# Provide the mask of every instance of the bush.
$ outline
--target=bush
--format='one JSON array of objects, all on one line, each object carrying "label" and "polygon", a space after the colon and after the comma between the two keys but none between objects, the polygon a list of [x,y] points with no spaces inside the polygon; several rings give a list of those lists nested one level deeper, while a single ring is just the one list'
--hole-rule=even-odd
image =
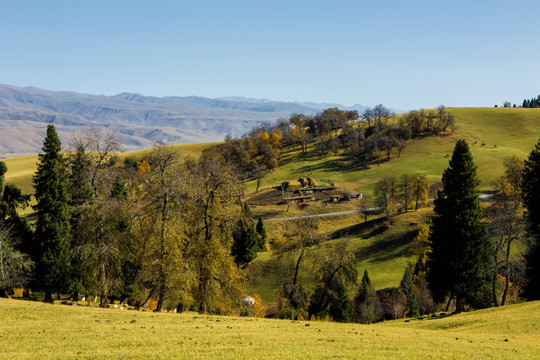
[{"label": "bush", "polygon": [[134,158],[130,157],[126,157],[124,160],[124,163],[125,167],[135,167],[136,165],[136,160]]},{"label": "bush", "polygon": [[317,186],[317,184],[316,180],[310,177],[309,177],[305,180],[307,180],[307,183],[309,187],[313,187]]}]

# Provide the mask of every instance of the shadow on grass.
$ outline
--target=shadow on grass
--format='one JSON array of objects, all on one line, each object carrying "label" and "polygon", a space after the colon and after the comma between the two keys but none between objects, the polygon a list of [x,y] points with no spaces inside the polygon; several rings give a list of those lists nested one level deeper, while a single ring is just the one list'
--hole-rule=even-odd
[{"label": "shadow on grass", "polygon": [[350,163],[342,159],[330,159],[311,165],[306,165],[291,171],[298,174],[302,174],[309,173],[313,171],[330,172],[340,172],[344,173],[370,169],[368,165],[364,163]]},{"label": "shadow on grass", "polygon": [[[397,258],[407,256],[410,254],[410,244],[419,231],[416,230],[412,230],[405,233],[386,237],[376,240],[371,244],[358,250],[355,254],[359,260],[368,259],[374,263],[388,261]],[[373,230],[370,235],[380,230],[376,229]],[[380,233],[385,232],[383,231],[379,232]]]},{"label": "shadow on grass", "polygon": [[[342,238],[348,236],[361,236],[365,239],[378,234],[384,232],[384,229],[379,226],[385,220],[384,216],[379,218],[373,219],[366,222],[363,222],[346,227],[337,230],[330,234],[330,239],[335,239]],[[363,233],[371,229],[371,233],[366,234]]]}]

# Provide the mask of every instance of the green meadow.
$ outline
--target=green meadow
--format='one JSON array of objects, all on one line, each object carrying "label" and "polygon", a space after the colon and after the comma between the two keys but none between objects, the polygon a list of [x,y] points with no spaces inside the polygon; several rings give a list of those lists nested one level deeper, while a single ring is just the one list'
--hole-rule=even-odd
[{"label": "green meadow", "polygon": [[192,313],[179,314],[132,311],[81,306],[54,305],[18,300],[0,299],[0,357],[4,359],[20,358],[31,359],[253,359],[501,359],[532,359],[540,357],[540,302],[532,302],[454,315],[439,319],[399,320],[371,325],[292,321],[241,317],[209,316]]}]

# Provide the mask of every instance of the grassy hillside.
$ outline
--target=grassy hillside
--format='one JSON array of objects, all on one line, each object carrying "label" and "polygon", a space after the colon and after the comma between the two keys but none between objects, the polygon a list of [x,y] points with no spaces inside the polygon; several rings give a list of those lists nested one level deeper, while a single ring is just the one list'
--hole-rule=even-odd
[{"label": "grassy hillside", "polygon": [[534,302],[462,314],[440,319],[405,322],[401,320],[372,325],[347,324],[230,317],[204,316],[193,313],[179,314],[155,313],[57,305],[14,300],[0,299],[0,357],[33,359],[82,358],[102,359],[129,358],[133,359],[170,358],[189,359],[200,358],[241,359],[265,358],[272,359],[319,359],[323,358],[402,359],[418,358],[423,359],[531,359],[540,357],[540,302]]},{"label": "grassy hillside", "polygon": [[[286,180],[295,180],[301,177],[325,178],[334,180],[337,185],[345,189],[370,193],[378,179],[391,175],[422,173],[426,175],[431,183],[440,182],[442,171],[449,165],[447,155],[451,155],[455,142],[462,137],[468,141],[478,170],[482,189],[490,189],[492,181],[503,174],[503,159],[514,154],[524,159],[528,155],[540,137],[540,109],[502,108],[448,108],[450,112],[456,116],[456,129],[453,135],[439,137],[429,137],[410,140],[400,157],[394,152],[390,161],[371,166],[367,169],[359,169],[344,161],[340,153],[328,156],[323,159],[316,155],[302,158],[298,152],[286,152],[280,162],[280,166],[274,173],[267,176],[264,180],[263,186],[272,186]],[[256,187],[254,182],[248,185],[252,192]]]}]

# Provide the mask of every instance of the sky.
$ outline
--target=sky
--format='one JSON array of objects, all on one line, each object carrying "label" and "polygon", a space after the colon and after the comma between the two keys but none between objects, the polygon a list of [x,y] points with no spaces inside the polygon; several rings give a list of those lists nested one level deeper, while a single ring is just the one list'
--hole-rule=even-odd
[{"label": "sky", "polygon": [[107,95],[130,92],[151,96],[183,96],[194,95],[208,97],[240,96],[285,101],[305,101],[372,106],[379,104],[402,110],[448,106],[493,106],[508,101],[520,104],[522,100],[540,94],[540,50],[538,40],[540,1],[443,1],[314,1],[233,1],[113,1],[31,1],[2,1],[0,8],[0,83]]}]

